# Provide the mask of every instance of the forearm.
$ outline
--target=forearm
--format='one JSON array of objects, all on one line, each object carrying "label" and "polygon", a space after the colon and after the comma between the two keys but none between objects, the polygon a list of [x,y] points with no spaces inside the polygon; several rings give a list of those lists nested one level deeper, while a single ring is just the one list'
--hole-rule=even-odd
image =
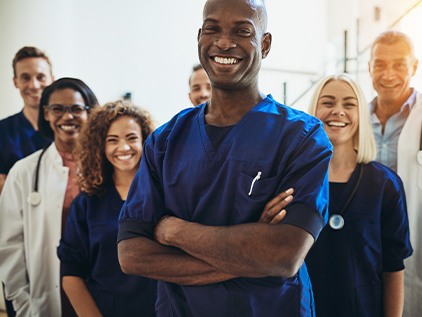
[{"label": "forearm", "polygon": [[404,270],[396,272],[383,272],[383,301],[384,317],[401,317],[403,313],[404,297]]},{"label": "forearm", "polygon": [[85,283],[82,278],[74,276],[63,276],[63,288],[71,303],[77,315],[81,317],[87,316],[88,317],[101,317],[102,315],[99,309],[87,287]]},{"label": "forearm", "polygon": [[[297,227],[289,225],[274,225],[263,223],[252,223],[230,226],[215,227],[202,225],[197,223],[187,222],[174,217],[170,217],[157,225],[164,229],[158,232],[158,241],[164,244],[174,246],[197,258],[206,262],[220,270],[237,276],[254,277],[276,276],[289,277],[294,275],[302,264],[306,255],[313,243],[312,235]],[[168,219],[171,222],[165,223]]]},{"label": "forearm", "polygon": [[144,237],[140,237],[120,241],[118,244],[119,261],[122,269],[126,274],[132,274],[144,276],[150,278],[183,285],[202,285],[220,282],[235,278],[235,276],[222,272],[209,264],[190,255],[176,248],[164,246],[156,242]]}]

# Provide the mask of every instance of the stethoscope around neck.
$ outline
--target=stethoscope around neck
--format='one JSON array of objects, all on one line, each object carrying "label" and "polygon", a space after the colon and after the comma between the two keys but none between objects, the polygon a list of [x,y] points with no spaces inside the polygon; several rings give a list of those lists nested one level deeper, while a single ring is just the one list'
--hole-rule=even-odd
[{"label": "stethoscope around neck", "polygon": [[30,193],[27,199],[28,203],[30,203],[34,207],[39,205],[42,199],[41,195],[38,191],[39,173],[40,165],[42,157],[51,144],[44,148],[40,155],[38,159],[36,168],[35,173],[35,179],[33,191]]}]

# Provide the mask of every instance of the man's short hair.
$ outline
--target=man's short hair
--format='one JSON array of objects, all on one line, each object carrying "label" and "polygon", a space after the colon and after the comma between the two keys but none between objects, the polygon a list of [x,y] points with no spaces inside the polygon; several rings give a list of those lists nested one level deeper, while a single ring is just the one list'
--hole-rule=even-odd
[{"label": "man's short hair", "polygon": [[38,57],[42,58],[46,60],[50,67],[50,71],[52,72],[52,65],[48,57],[44,52],[39,49],[35,47],[33,47],[25,46],[18,51],[15,56],[12,63],[14,74],[15,79],[16,77],[16,64],[21,60],[27,58]]},{"label": "man's short hair", "polygon": [[372,53],[374,48],[376,44],[380,44],[393,45],[397,43],[401,43],[408,47],[410,51],[412,57],[415,58],[414,50],[414,46],[413,42],[409,36],[402,32],[394,30],[387,30],[379,35],[374,41],[371,47],[371,60],[372,58]]},{"label": "man's short hair", "polygon": [[194,72],[199,70],[204,68],[203,67],[201,64],[198,64],[194,66],[190,77],[189,78],[189,86],[190,88],[191,80],[192,76]]}]

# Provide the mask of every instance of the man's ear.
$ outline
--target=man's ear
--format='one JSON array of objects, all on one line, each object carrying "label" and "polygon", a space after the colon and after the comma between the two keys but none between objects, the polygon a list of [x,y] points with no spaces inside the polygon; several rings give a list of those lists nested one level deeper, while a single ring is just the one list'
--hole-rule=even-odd
[{"label": "man's ear", "polygon": [[415,59],[413,66],[412,75],[413,76],[414,76],[417,70],[418,66],[418,59]]},{"label": "man's ear", "polygon": [[17,82],[17,78],[15,77],[13,77],[14,86],[17,88],[18,88]]},{"label": "man's ear", "polygon": [[267,32],[268,33],[263,34],[261,41],[262,57],[262,59],[265,59],[268,55],[271,49],[272,37],[271,33]]},{"label": "man's ear", "polygon": [[200,29],[199,27],[197,39],[199,41],[202,31],[201,27]]}]

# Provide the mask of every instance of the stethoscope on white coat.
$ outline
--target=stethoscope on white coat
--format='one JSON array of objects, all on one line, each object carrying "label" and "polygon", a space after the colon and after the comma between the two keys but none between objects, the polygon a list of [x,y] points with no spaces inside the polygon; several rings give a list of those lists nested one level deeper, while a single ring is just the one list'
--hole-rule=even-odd
[{"label": "stethoscope on white coat", "polygon": [[39,157],[37,163],[35,174],[35,181],[33,190],[29,195],[27,199],[28,202],[34,207],[39,205],[42,199],[41,195],[38,191],[38,186],[39,170],[42,157],[51,144],[44,148]]}]

